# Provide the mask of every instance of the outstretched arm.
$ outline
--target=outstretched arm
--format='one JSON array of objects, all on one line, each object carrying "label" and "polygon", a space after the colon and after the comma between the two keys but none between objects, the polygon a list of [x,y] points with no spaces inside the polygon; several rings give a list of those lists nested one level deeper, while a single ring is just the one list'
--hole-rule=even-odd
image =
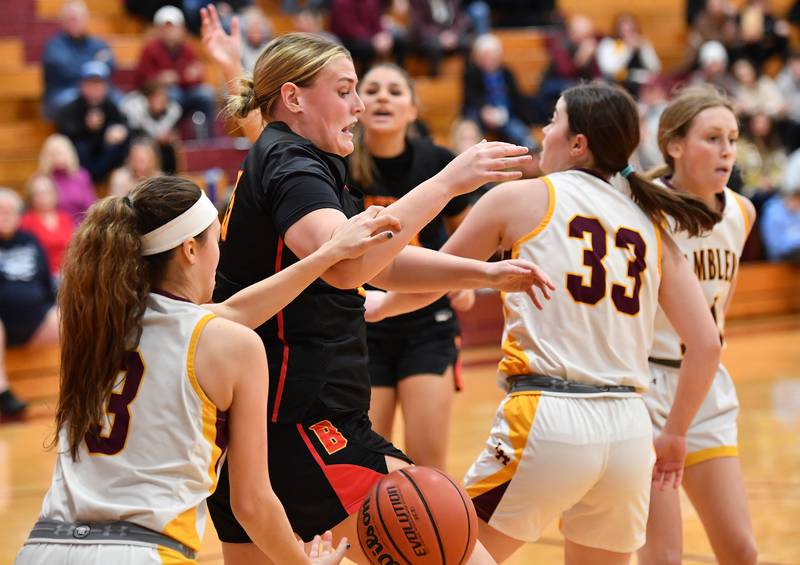
[{"label": "outstretched arm", "polygon": [[[519,171],[507,171],[530,161],[526,148],[499,142],[482,142],[472,147],[454,159],[441,171],[386,208],[386,212],[399,219],[404,228],[387,244],[371,250],[358,259],[341,261],[323,275],[325,281],[338,288],[354,288],[373,279],[390,264],[416,234],[436,216],[454,196],[469,192],[491,180],[510,180],[520,177]],[[331,233],[345,218],[341,211],[329,209],[311,211],[289,227],[285,235],[285,243],[297,257],[304,257],[310,254],[329,238]],[[382,285],[377,278],[375,284]]]},{"label": "outstretched arm", "polygon": [[[496,187],[479,200],[455,232],[441,249],[442,253],[484,261],[493,255],[498,248],[508,249],[520,237],[541,221],[548,207],[548,193],[542,181],[517,181]],[[425,278],[441,276],[441,271],[437,270],[437,264],[448,264],[439,254],[424,262],[418,249],[409,249],[398,257],[394,263],[373,282],[376,286],[405,291],[367,297],[367,321],[374,321],[418,309],[437,300],[442,293],[411,294],[415,289],[413,285],[427,282]],[[556,288],[541,269],[528,261],[516,260],[486,264],[486,269],[510,269],[515,266],[529,269],[534,274],[526,286],[514,288],[500,286],[492,283],[480,285],[507,291],[526,291],[537,308],[542,308],[542,302],[531,286],[538,286],[545,298],[549,299],[549,291]],[[461,285],[453,285],[451,280],[450,288]]]},{"label": "outstretched arm", "polygon": [[255,328],[261,325],[291,302],[309,285],[334,264],[344,259],[360,256],[370,248],[380,245],[384,245],[392,239],[394,231],[400,231],[400,223],[391,215],[381,214],[383,208],[379,206],[372,206],[364,212],[343,223],[334,233],[332,238],[309,256],[274,275],[250,286],[238,292],[222,303],[203,305],[208,309],[220,317],[240,323],[250,328]]}]

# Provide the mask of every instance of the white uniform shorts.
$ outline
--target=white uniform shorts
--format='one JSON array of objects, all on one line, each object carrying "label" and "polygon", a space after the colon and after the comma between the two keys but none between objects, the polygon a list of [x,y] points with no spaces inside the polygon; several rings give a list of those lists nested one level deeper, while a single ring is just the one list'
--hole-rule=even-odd
[{"label": "white uniform shorts", "polygon": [[556,518],[561,517],[561,530],[566,538],[578,544],[616,552],[633,552],[644,545],[654,453],[652,429],[645,405],[639,395],[612,396],[544,393],[540,391],[525,391],[508,394],[498,409],[491,433],[484,449],[465,476],[465,485],[480,518],[502,533],[519,540],[530,542],[536,541],[546,526]]},{"label": "white uniform shorts", "polygon": [[188,559],[180,553],[172,549],[159,546],[155,547],[121,544],[77,544],[55,543],[30,543],[23,546],[16,556],[15,565],[152,565],[197,565],[197,561]]},{"label": "white uniform shorts", "polygon": [[[739,404],[733,381],[724,366],[720,364],[707,396],[698,411],[687,433],[687,450],[686,467],[711,459],[721,457],[734,457],[738,455],[737,438],[737,420],[739,409]],[[644,397],[656,435],[662,431],[674,400],[677,386],[679,369],[651,362],[650,366],[652,379],[650,388]]]}]

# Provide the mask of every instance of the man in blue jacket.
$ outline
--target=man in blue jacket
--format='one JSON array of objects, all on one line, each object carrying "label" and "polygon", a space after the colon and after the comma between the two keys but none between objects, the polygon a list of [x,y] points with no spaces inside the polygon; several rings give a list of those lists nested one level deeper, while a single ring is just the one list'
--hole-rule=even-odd
[{"label": "man in blue jacket", "polygon": [[66,2],[61,11],[61,21],[62,31],[48,41],[42,58],[45,85],[44,100],[44,114],[47,119],[54,120],[58,110],[78,97],[81,67],[86,62],[95,60],[104,62],[110,69],[114,68],[113,55],[107,43],[98,38],[88,35],[87,28],[89,14],[86,5],[80,0]]}]

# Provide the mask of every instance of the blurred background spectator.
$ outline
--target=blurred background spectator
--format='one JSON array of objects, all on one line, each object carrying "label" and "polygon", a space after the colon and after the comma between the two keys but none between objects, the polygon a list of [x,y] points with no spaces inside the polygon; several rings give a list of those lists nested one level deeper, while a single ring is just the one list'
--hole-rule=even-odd
[{"label": "blurred background spectator", "polygon": [[454,121],[451,126],[448,138],[449,138],[448,148],[457,155],[463,152],[475,144],[481,141],[482,137],[482,133],[479,125],[473,120],[461,118]]},{"label": "blurred background spectator", "polygon": [[170,98],[177,102],[183,110],[184,117],[191,117],[195,137],[203,139],[210,138],[213,134],[213,125],[215,117],[216,98],[213,89],[204,83],[203,65],[186,39],[184,16],[180,10],[173,6],[164,6],[156,12],[153,21],[156,27],[156,38],[145,45],[141,53],[135,76],[135,85],[140,88],[150,81],[157,80],[169,88]]},{"label": "blurred background spectator", "polygon": [[705,0],[703,7],[695,15],[689,30],[687,55],[680,68],[680,72],[689,72],[699,65],[699,52],[702,46],[709,42],[717,42],[727,51],[736,49],[738,41],[738,34],[735,7],[727,0]]},{"label": "blurred background spectator", "polygon": [[695,83],[707,83],[711,84],[725,93],[729,96],[733,96],[736,90],[736,84],[735,80],[728,72],[729,57],[725,48],[719,41],[709,41],[701,46],[698,56],[699,69],[691,76],[691,81]]},{"label": "blurred background spectator", "polygon": [[598,45],[596,54],[597,62],[600,71],[607,80],[619,83],[636,96],[640,86],[658,75],[661,69],[661,62],[649,40],[642,34],[639,22],[632,13],[621,13],[614,18],[612,35],[602,39]]},{"label": "blurred background spectator", "polygon": [[768,259],[773,261],[786,260],[800,265],[800,152],[796,151],[789,159],[783,176],[779,193],[768,199],[762,208],[760,225],[762,240]]},{"label": "blurred background spectator", "polygon": [[753,201],[758,211],[761,205],[780,185],[787,159],[787,154],[782,144],[773,120],[766,113],[758,113],[751,116],[741,116],[742,130],[738,143],[736,164],[741,173],[743,184],[741,192]]},{"label": "blurred background spectator", "polygon": [[790,57],[786,64],[777,76],[776,82],[780,91],[786,102],[786,119],[784,123],[784,132],[783,139],[789,151],[794,151],[800,147],[800,52],[795,52]]},{"label": "blurred background spectator", "polygon": [[38,169],[38,174],[45,175],[51,178],[57,190],[58,195],[57,200],[59,209],[69,215],[75,225],[82,219],[85,212],[96,199],[95,191],[88,171],[80,166],[78,156],[74,146],[68,138],[61,134],[52,134],[45,141],[40,151]]},{"label": "blurred background spectator", "polygon": [[464,99],[462,113],[464,117],[480,125],[484,132],[504,140],[531,148],[535,145],[528,126],[530,101],[520,92],[513,74],[502,61],[503,54],[502,45],[497,37],[491,34],[484,34],[475,40],[470,61],[465,68],[463,80]]},{"label": "blurred background spectator", "polygon": [[157,143],[151,138],[142,136],[134,139],[130,146],[129,152],[125,161],[125,165],[112,172],[109,184],[109,194],[116,196],[126,196],[134,186],[142,180],[164,174],[161,170]]},{"label": "blurred background spectator", "polygon": [[469,16],[462,9],[461,0],[410,0],[410,31],[416,51],[427,60],[430,76],[438,76],[441,62],[445,55],[457,53],[465,57],[468,52],[471,41]]},{"label": "blurred background spectator", "polygon": [[77,151],[81,166],[88,170],[94,182],[103,181],[110,171],[122,162],[127,150],[128,130],[124,116],[109,94],[109,70],[105,63],[90,60],[81,67],[80,93],[78,98],[60,110],[56,120],[56,128],[71,140]]},{"label": "blurred background spectator", "polygon": [[51,276],[56,287],[69,242],[73,232],[72,218],[64,212],[58,209],[58,195],[56,187],[51,178],[45,175],[37,174],[30,179],[27,188],[27,201],[28,207],[21,221],[20,228],[34,235],[44,250],[47,258]]},{"label": "blurred background spectator", "polygon": [[330,28],[352,55],[358,73],[363,74],[378,59],[392,58],[399,67],[404,66],[407,44],[406,39],[402,36],[394,34],[384,24],[383,19],[385,8],[383,0],[330,0]]},{"label": "blurred background spectator", "polygon": [[548,36],[546,43],[549,63],[543,74],[536,98],[538,115],[533,117],[536,122],[545,123],[550,119],[561,91],[583,80],[590,81],[601,77],[596,57],[598,43],[593,22],[583,15],[575,15],[569,19],[566,30],[556,32]]},{"label": "blurred background spectator", "polygon": [[635,154],[638,165],[637,169],[647,171],[663,164],[663,157],[658,144],[658,131],[660,118],[668,103],[669,97],[668,82],[662,79],[654,79],[642,85],[639,91],[639,101],[638,105],[640,117],[640,144]]},{"label": "blurred background spectator", "polygon": [[263,12],[257,6],[253,6],[243,11],[241,16],[242,52],[242,65],[245,70],[251,72],[254,68],[257,59],[263,49],[272,38],[272,24]]},{"label": "blurred background spectator", "polygon": [[25,404],[16,398],[9,387],[5,367],[6,348],[27,345],[35,346],[58,343],[58,323],[55,302],[55,295],[48,264],[44,251],[34,236],[19,229],[22,209],[22,200],[14,190],[0,187],[0,414],[7,416],[18,416],[25,408]]},{"label": "blurred background spectator", "polygon": [[767,114],[775,121],[780,120],[786,112],[786,105],[785,100],[778,87],[771,77],[764,75],[759,76],[752,63],[747,59],[739,59],[732,65],[732,73],[736,83],[734,91],[734,101],[737,114],[753,115],[759,113]]},{"label": "blurred background spectator", "polygon": [[47,42],[42,57],[45,84],[43,107],[45,117],[50,120],[54,120],[59,110],[78,97],[82,65],[89,61],[101,61],[107,65],[111,71],[114,67],[114,57],[108,45],[103,39],[89,35],[87,29],[89,13],[85,4],[81,1],[71,1],[64,4],[60,13],[60,24],[62,30]]},{"label": "blurred background spectator", "polygon": [[158,143],[159,155],[162,170],[168,174],[174,174],[177,168],[176,157],[176,145],[180,138],[177,127],[182,111],[179,104],[169,98],[167,87],[157,81],[152,81],[145,84],[140,90],[129,93],[122,101],[121,108],[126,117],[130,129],[133,136],[147,135]]},{"label": "blurred background spectator", "polygon": [[776,55],[785,60],[789,51],[789,26],[786,21],[773,15],[768,8],[766,0],[746,0],[740,9],[738,17],[739,30],[739,44],[736,58],[746,58],[753,62],[756,69],[760,72],[765,62],[771,57]]}]

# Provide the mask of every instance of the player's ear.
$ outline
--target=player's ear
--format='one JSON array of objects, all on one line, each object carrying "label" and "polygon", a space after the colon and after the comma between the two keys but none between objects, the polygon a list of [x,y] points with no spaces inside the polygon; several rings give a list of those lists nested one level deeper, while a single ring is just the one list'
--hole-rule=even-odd
[{"label": "player's ear", "polygon": [[179,248],[178,252],[185,261],[192,265],[197,261],[197,255],[199,242],[194,238],[190,238],[182,243]]}]

